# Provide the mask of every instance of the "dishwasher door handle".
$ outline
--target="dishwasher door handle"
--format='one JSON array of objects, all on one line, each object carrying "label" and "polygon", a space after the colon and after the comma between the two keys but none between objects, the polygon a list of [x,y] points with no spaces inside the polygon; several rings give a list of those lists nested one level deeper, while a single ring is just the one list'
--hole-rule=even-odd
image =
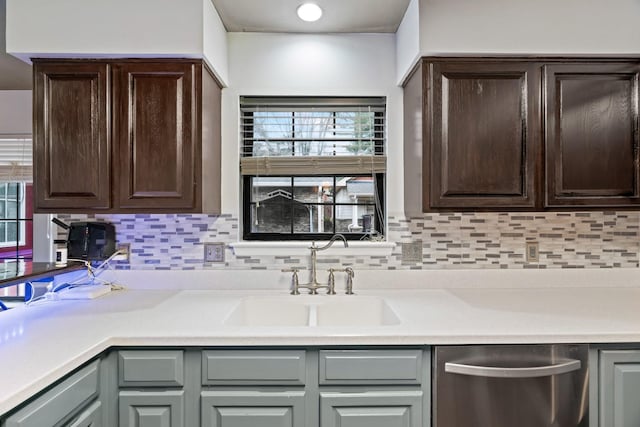
[{"label": "dishwasher door handle", "polygon": [[563,374],[581,369],[581,360],[567,359],[560,363],[546,366],[525,367],[513,368],[499,367],[481,366],[450,362],[445,362],[445,372],[471,376],[501,378],[529,378],[542,377]]}]

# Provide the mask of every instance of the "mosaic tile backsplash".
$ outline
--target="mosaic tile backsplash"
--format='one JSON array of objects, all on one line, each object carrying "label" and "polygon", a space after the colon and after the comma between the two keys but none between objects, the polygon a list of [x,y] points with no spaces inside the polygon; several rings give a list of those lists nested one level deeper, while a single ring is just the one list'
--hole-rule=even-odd
[{"label": "mosaic tile backsplash", "polygon": [[[398,244],[390,257],[362,256],[346,256],[339,259],[318,258],[318,262],[367,269],[403,270],[414,269],[529,268],[634,268],[639,266],[640,252],[639,230],[640,212],[618,212],[488,213],[425,214],[417,217],[388,217],[388,240]],[[203,263],[204,242],[222,242],[228,244],[238,241],[240,223],[238,218],[230,215],[153,214],[109,215],[78,215],[60,214],[59,218],[66,222],[89,220],[101,220],[113,223],[116,227],[118,243],[129,243],[131,247],[130,263],[118,261],[115,268],[126,269],[277,269],[294,265],[307,266],[309,259],[308,253],[298,257],[284,256],[264,256],[256,257],[236,256],[228,246],[225,255],[225,263],[217,264]],[[416,243],[422,247],[421,261],[403,261],[402,243]],[[525,256],[525,242],[539,242],[539,262],[527,263]],[[58,238],[66,238],[63,231]]]}]

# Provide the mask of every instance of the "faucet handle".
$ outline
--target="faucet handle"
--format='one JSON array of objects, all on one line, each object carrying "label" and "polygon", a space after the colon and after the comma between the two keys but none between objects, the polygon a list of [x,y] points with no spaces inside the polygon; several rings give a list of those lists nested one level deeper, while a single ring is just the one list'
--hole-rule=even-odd
[{"label": "faucet handle", "polygon": [[347,274],[346,294],[348,295],[352,295],[354,294],[353,289],[353,278],[355,275],[354,271],[351,267],[347,267],[346,266],[345,271]]},{"label": "faucet handle", "polygon": [[300,294],[299,289],[299,282],[298,273],[300,269],[298,268],[291,268],[287,269],[282,269],[281,272],[289,272],[293,273],[291,281],[291,295],[298,295]]},{"label": "faucet handle", "polygon": [[329,269],[328,270],[329,274],[328,285],[328,290],[327,294],[330,295],[334,295],[336,294],[335,289],[335,276],[334,272],[338,270],[331,268]]}]

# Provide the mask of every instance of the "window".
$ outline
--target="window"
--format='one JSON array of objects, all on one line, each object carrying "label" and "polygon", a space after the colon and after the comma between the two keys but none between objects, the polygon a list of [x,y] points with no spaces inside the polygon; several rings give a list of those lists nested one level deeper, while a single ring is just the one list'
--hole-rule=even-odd
[{"label": "window", "polygon": [[241,97],[242,122],[241,129],[241,171],[243,179],[243,235],[246,240],[322,240],[340,232],[350,240],[381,236],[384,229],[384,198],[386,165],[385,148],[385,98],[281,98]]},{"label": "window", "polygon": [[[0,263],[14,263],[9,270],[13,268],[20,269],[18,263],[25,261],[31,261],[33,257],[33,228],[32,165],[32,143],[30,135],[14,136],[0,135]],[[16,285],[0,289],[0,296],[5,301],[11,297],[24,298],[24,285]],[[7,270],[4,266],[0,266],[0,270]]]},{"label": "window", "polygon": [[30,259],[32,254],[32,241],[31,228],[32,214],[31,195],[32,185],[20,182],[13,182],[9,183],[0,183],[0,258],[26,258]]}]

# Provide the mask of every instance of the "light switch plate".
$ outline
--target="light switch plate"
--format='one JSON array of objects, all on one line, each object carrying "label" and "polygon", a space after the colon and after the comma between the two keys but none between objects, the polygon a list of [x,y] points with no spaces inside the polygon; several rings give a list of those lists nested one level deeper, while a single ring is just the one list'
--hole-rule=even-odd
[{"label": "light switch plate", "polygon": [[526,260],[528,263],[532,263],[539,262],[539,247],[538,242],[527,242],[526,245]]},{"label": "light switch plate", "polygon": [[204,262],[211,263],[221,263],[225,262],[225,243],[204,243]]}]

